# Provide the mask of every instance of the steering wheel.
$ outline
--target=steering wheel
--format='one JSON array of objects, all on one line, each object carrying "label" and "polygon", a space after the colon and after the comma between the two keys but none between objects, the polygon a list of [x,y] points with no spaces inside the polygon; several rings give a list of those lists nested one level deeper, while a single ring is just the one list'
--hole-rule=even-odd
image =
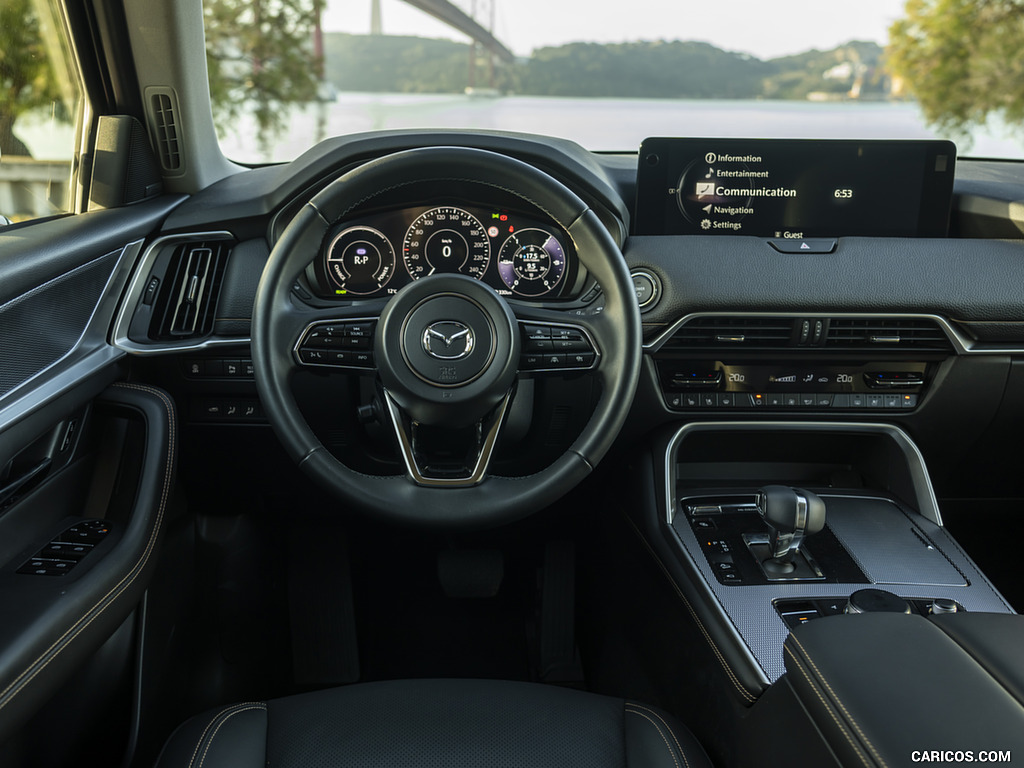
[{"label": "steering wheel", "polygon": [[[639,375],[641,348],[640,318],[631,278],[618,247],[593,211],[563,184],[530,165],[497,153],[461,147],[433,147],[403,151],[365,163],[332,182],[298,212],[273,248],[257,288],[253,313],[252,354],[256,382],[266,415],[290,457],[313,479],[338,497],[392,520],[439,526],[492,526],[523,517],[553,502],[585,478],[611,446],[630,409]],[[312,309],[293,294],[294,282],[321,250],[333,225],[382,193],[420,182],[469,183],[502,190],[545,212],[570,235],[580,261],[598,281],[606,299],[602,314],[578,316],[507,301],[483,282],[457,274],[430,275],[405,286],[386,302],[357,302],[350,306]],[[404,476],[371,476],[346,467],[323,446],[301,414],[290,386],[291,375],[303,364],[302,346],[313,334],[372,327],[372,349],[362,356],[376,368],[384,402],[407,470]],[[601,391],[593,414],[569,450],[544,469],[525,478],[489,475],[488,468],[525,356],[521,354],[524,333],[540,328],[590,348],[582,359],[599,379]],[[466,458],[460,468],[434,461],[426,435],[439,432],[465,442]]]}]

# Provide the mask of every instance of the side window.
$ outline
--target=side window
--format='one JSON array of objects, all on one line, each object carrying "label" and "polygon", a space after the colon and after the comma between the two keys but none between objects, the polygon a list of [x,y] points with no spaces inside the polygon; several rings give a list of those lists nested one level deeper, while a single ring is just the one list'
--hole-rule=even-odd
[{"label": "side window", "polygon": [[0,0],[0,218],[0,225],[68,212],[74,209],[71,186],[72,172],[77,143],[77,127],[81,124],[82,90],[61,15],[54,0]]}]

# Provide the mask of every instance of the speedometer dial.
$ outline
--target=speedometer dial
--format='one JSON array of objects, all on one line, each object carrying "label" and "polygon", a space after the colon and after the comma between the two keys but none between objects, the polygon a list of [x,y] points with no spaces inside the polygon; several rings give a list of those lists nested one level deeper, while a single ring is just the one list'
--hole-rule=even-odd
[{"label": "speedometer dial", "polygon": [[515,294],[527,297],[538,297],[553,291],[559,284],[564,274],[566,262],[564,251],[559,241],[547,231],[536,228],[520,229],[507,238],[500,250],[498,260],[498,271],[503,282]]},{"label": "speedometer dial", "polygon": [[467,211],[454,207],[439,207],[427,211],[416,218],[407,230],[403,245],[403,259],[410,276],[414,279],[438,273],[461,273],[481,280],[490,262],[490,242],[480,221]]}]

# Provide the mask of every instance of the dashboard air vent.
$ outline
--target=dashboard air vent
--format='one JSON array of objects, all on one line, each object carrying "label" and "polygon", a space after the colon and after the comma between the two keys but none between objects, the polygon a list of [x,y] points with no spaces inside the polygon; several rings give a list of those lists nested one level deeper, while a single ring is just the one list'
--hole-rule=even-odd
[{"label": "dashboard air vent", "polygon": [[182,155],[174,102],[170,93],[159,92],[152,95],[151,101],[152,117],[154,124],[157,151],[165,171],[180,171],[182,167]]},{"label": "dashboard air vent", "polygon": [[939,325],[931,319],[907,317],[881,318],[842,317],[831,319],[825,341],[825,348],[849,350],[907,350],[948,352],[953,350],[951,342]]},{"label": "dashboard air vent", "polygon": [[695,318],[683,324],[663,347],[665,351],[701,348],[744,349],[756,348],[763,349],[784,348],[789,346],[794,334],[794,318],[782,317],[750,317],[705,316]]},{"label": "dashboard air vent", "polygon": [[227,241],[203,241],[179,244],[173,251],[167,271],[166,289],[162,291],[154,314],[152,334],[154,338],[165,340],[181,340],[208,335],[213,329],[217,299],[231,244]]}]

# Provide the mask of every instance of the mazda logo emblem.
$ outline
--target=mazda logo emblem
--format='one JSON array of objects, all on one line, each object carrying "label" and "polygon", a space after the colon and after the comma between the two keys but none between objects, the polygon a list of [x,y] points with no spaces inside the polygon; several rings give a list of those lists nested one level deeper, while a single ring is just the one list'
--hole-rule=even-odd
[{"label": "mazda logo emblem", "polygon": [[459,360],[467,357],[473,350],[475,339],[473,332],[470,328],[461,322],[447,320],[433,323],[425,329],[422,339],[422,345],[425,352],[432,357],[441,360]]}]

